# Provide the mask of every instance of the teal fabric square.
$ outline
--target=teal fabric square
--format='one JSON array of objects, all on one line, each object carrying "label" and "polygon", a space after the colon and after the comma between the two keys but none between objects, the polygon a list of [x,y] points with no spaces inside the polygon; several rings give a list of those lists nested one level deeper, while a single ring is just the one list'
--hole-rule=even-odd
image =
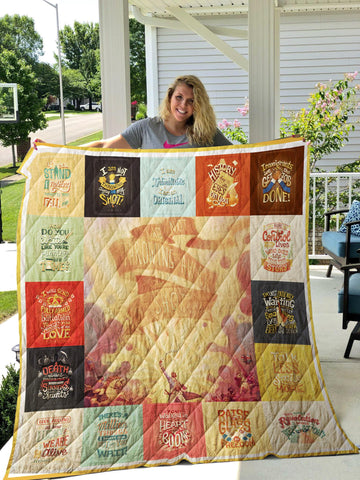
[{"label": "teal fabric square", "polygon": [[140,217],[192,217],[196,216],[196,208],[195,157],[191,158],[180,153],[158,158],[142,156],[140,167],[141,191],[141,198]]},{"label": "teal fabric square", "polygon": [[[345,233],[346,231],[346,223],[358,220],[360,221],[360,201],[356,200],[354,200],[349,211],[346,216],[339,230],[341,232]],[[360,224],[358,225],[353,225],[351,228],[351,233],[355,235],[359,235],[360,237]]]}]

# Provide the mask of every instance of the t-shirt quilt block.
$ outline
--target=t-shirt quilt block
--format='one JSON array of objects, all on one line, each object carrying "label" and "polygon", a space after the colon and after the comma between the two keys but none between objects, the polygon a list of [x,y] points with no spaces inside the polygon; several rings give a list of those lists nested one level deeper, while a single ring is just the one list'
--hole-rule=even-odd
[{"label": "t-shirt quilt block", "polygon": [[284,457],[357,453],[357,448],[346,436],[336,418],[325,387],[316,348],[311,309],[307,251],[308,173],[307,146],[301,139],[287,139],[262,144],[195,149],[127,151],[66,147],[43,144],[30,151],[20,170],[27,180],[19,224],[18,249],[19,269],[19,316],[21,336],[21,381],[12,453],[5,479],[62,477],[117,469],[176,464],[183,460],[193,463],[257,459],[272,455]]}]

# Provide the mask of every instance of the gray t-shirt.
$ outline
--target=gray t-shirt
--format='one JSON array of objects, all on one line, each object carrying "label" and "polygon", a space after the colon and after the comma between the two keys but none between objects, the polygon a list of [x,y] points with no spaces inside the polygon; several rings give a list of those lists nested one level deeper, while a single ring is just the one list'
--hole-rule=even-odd
[{"label": "gray t-shirt", "polygon": [[167,131],[162,121],[159,117],[154,117],[152,118],[148,118],[137,121],[130,125],[122,134],[125,139],[133,149],[158,149],[181,148],[194,148],[229,145],[233,144],[217,129],[215,136],[213,145],[206,145],[190,144],[185,134],[181,136],[176,136]]}]

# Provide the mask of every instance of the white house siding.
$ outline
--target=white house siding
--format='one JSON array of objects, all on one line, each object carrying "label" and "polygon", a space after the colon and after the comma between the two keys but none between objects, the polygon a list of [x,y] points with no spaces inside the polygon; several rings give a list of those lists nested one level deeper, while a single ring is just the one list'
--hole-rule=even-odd
[{"label": "white house siding", "polygon": [[[360,72],[360,12],[337,13],[284,16],[281,20],[280,91],[281,108],[292,110],[298,110],[307,105],[307,99],[309,95],[315,88],[315,84],[319,82],[325,83],[331,80],[336,81],[343,78],[344,73],[358,71]],[[360,124],[356,131],[351,133],[351,141],[338,152],[321,161],[319,167],[332,171],[339,164],[351,162],[360,159]],[[358,81],[360,84],[360,73]],[[356,115],[359,120],[360,115]]]},{"label": "white house siding", "polygon": [[[319,82],[335,81],[342,78],[344,73],[356,71],[360,71],[360,12],[338,12],[302,14],[287,14],[281,16],[280,49],[280,104],[282,110],[295,111],[307,106],[307,98],[315,88],[315,84]],[[219,121],[225,118],[229,120],[239,119],[247,132],[248,126],[248,117],[242,118],[237,111],[237,107],[243,105],[248,93],[248,74],[205,41],[189,31],[178,31],[160,28],[158,32],[157,41],[159,89],[159,99],[163,97],[169,84],[178,74],[189,73],[197,75],[204,83],[207,89]],[[354,161],[360,159],[360,124],[356,131],[351,134],[351,141],[339,152],[322,161],[319,167],[332,171],[338,164]],[[247,18],[243,16],[201,18],[201,21],[209,25],[236,27],[247,29]],[[221,37],[242,54],[247,57],[247,40]]]}]

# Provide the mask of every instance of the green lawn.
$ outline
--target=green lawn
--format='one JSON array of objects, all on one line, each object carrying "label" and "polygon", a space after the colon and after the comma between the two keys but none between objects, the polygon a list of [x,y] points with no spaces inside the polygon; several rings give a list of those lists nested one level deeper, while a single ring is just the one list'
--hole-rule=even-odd
[{"label": "green lawn", "polygon": [[79,139],[75,141],[68,144],[69,145],[73,146],[77,146],[88,143],[94,141],[102,139],[102,131],[100,131],[95,133]]},{"label": "green lawn", "polygon": [[7,292],[0,292],[0,323],[7,318],[11,317],[13,315],[17,312],[18,305],[17,304],[17,292],[15,291],[9,291]]},{"label": "green lawn", "polygon": [[17,170],[20,166],[20,162],[16,167],[11,166],[13,165],[4,166],[0,167],[0,181],[5,178],[13,175],[16,174]]},{"label": "green lawn", "polygon": [[21,205],[25,184],[25,180],[21,180],[21,181],[9,184],[3,187],[1,196],[2,216],[3,240],[9,242],[16,242],[16,233],[19,213]]}]

